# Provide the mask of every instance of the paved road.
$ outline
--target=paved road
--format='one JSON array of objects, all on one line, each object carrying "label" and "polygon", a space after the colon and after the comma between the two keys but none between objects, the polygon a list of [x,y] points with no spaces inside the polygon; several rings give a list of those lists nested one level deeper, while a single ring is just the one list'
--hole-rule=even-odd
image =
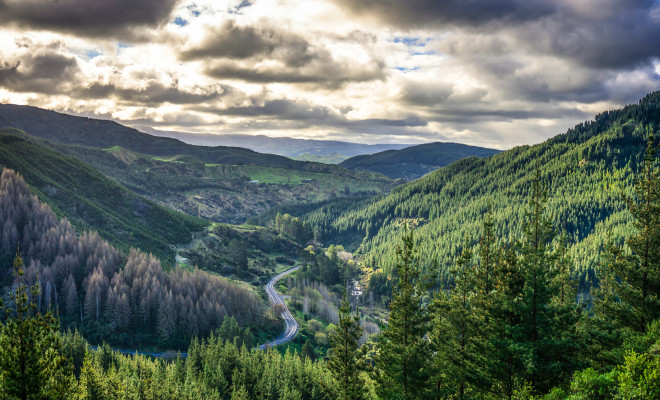
[{"label": "paved road", "polygon": [[293,339],[296,335],[299,328],[299,324],[291,314],[282,295],[276,292],[274,286],[282,277],[299,269],[299,267],[294,267],[277,275],[269,281],[265,287],[267,293],[270,301],[273,304],[283,304],[283,310],[281,315],[285,322],[286,326],[285,331],[273,341],[262,345],[257,348],[263,350],[267,348],[276,346],[287,342]]}]

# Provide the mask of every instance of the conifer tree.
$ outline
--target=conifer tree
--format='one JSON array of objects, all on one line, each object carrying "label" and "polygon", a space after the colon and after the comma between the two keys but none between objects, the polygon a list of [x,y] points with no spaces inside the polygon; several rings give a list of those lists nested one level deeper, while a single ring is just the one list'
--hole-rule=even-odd
[{"label": "conifer tree", "polygon": [[489,370],[488,376],[490,380],[491,387],[490,391],[509,400],[513,397],[517,381],[523,368],[521,350],[517,343],[520,332],[521,321],[520,306],[519,302],[524,284],[524,276],[520,268],[517,255],[513,245],[509,245],[498,251],[501,253],[500,260],[494,267],[494,282],[493,305],[489,310],[490,324],[492,328],[492,333],[490,339],[491,344],[487,366]]},{"label": "conifer tree", "polygon": [[108,392],[105,380],[103,375],[102,368],[96,368],[93,364],[92,358],[89,353],[84,357],[83,366],[81,370],[79,385],[80,397],[86,400],[103,400],[108,398]]},{"label": "conifer tree", "polygon": [[558,307],[556,299],[559,294],[559,287],[555,285],[558,273],[557,256],[550,246],[555,234],[550,218],[546,214],[547,195],[541,185],[538,167],[523,225],[523,239],[519,246],[519,261],[524,280],[521,293],[520,312],[520,336],[518,340],[523,352],[525,369],[523,377],[536,390],[545,392],[574,370],[573,360],[565,358],[567,354],[573,354],[573,348],[576,344],[574,335],[576,321],[573,307]]},{"label": "conifer tree", "polygon": [[483,357],[485,338],[481,330],[485,322],[484,313],[476,300],[475,283],[477,275],[472,260],[472,251],[467,241],[452,273],[454,280],[454,285],[448,293],[438,293],[434,299],[432,306],[433,310],[432,331],[430,335],[431,341],[434,345],[436,379],[437,395],[447,396],[458,399],[474,398],[487,381],[484,374],[484,361]]},{"label": "conifer tree", "polygon": [[345,400],[358,400],[364,398],[365,383],[360,375],[361,365],[361,354],[359,350],[359,340],[362,335],[362,329],[359,323],[359,313],[351,314],[351,308],[347,293],[348,292],[344,292],[344,297],[339,312],[339,322],[335,333],[331,334],[330,341],[332,348],[332,352],[328,361],[328,366],[338,384],[340,399]]},{"label": "conifer tree", "polygon": [[36,307],[32,301],[39,293],[39,287],[35,285],[29,289],[22,281],[23,271],[23,261],[20,255],[16,255],[13,266],[18,285],[15,293],[10,294],[13,307],[2,307],[9,318],[0,331],[0,398],[25,400],[58,399],[68,398],[71,394],[74,380],[72,370],[67,367],[67,361],[59,352],[62,346],[58,320],[49,313],[43,315],[35,312]]},{"label": "conifer tree", "polygon": [[477,294],[482,301],[488,302],[494,288],[494,279],[495,267],[497,263],[498,252],[496,250],[493,216],[492,203],[489,203],[486,213],[484,217],[483,226],[484,232],[479,241],[479,251],[480,261],[476,272],[477,276],[475,287]]},{"label": "conifer tree", "polygon": [[414,252],[412,231],[405,228],[402,245],[397,248],[397,262],[395,269],[397,279],[392,291],[392,299],[389,306],[390,314],[388,324],[381,337],[381,344],[375,376],[377,383],[376,392],[382,398],[401,400],[423,399],[433,396],[429,386],[432,365],[430,346],[425,337],[429,331],[429,315],[422,303],[422,296],[425,287],[420,280],[416,254]]},{"label": "conifer tree", "polygon": [[[627,239],[625,244],[629,251],[624,247],[610,244],[600,271],[600,287],[595,293],[594,309],[596,325],[600,325],[595,333],[596,347],[599,353],[605,353],[621,344],[624,337],[633,334],[643,334],[653,320],[660,318],[660,173],[655,155],[653,135],[649,135],[644,163],[640,176],[636,181],[634,198],[625,198],[633,218],[636,233]],[[612,355],[615,359],[620,356]]]}]

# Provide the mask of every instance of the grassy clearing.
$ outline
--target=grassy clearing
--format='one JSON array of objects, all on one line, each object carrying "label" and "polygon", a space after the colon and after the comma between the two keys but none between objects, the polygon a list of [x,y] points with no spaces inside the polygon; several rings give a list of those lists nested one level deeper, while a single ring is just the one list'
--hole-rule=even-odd
[{"label": "grassy clearing", "polygon": [[375,181],[352,178],[326,173],[292,170],[280,168],[253,166],[237,166],[239,172],[243,175],[248,176],[250,180],[254,180],[263,183],[283,185],[298,185],[309,184],[317,187],[318,192],[327,194],[332,191],[336,193],[343,192],[347,185],[350,192],[382,192],[383,188],[383,184]]}]

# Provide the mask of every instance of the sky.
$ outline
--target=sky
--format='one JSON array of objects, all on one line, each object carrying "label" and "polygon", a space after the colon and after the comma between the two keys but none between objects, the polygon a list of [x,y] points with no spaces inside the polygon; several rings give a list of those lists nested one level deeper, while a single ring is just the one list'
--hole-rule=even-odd
[{"label": "sky", "polygon": [[0,103],[26,104],[77,115],[115,120],[126,125],[187,132],[249,134],[316,139],[332,139],[363,143],[413,143],[448,141],[503,149],[540,142],[604,111],[639,101],[645,94],[660,89],[660,2],[651,0],[130,0],[0,0]]}]

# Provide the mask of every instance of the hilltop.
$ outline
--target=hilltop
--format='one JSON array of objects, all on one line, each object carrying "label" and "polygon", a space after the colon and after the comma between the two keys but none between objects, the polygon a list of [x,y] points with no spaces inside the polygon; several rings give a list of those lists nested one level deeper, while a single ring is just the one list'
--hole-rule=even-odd
[{"label": "hilltop", "polygon": [[409,181],[414,180],[430,172],[466,157],[486,157],[501,152],[497,150],[454,143],[437,142],[408,147],[400,150],[389,150],[369,155],[359,155],[343,161],[338,165],[353,170],[366,170],[381,173],[393,179],[404,179]]}]

